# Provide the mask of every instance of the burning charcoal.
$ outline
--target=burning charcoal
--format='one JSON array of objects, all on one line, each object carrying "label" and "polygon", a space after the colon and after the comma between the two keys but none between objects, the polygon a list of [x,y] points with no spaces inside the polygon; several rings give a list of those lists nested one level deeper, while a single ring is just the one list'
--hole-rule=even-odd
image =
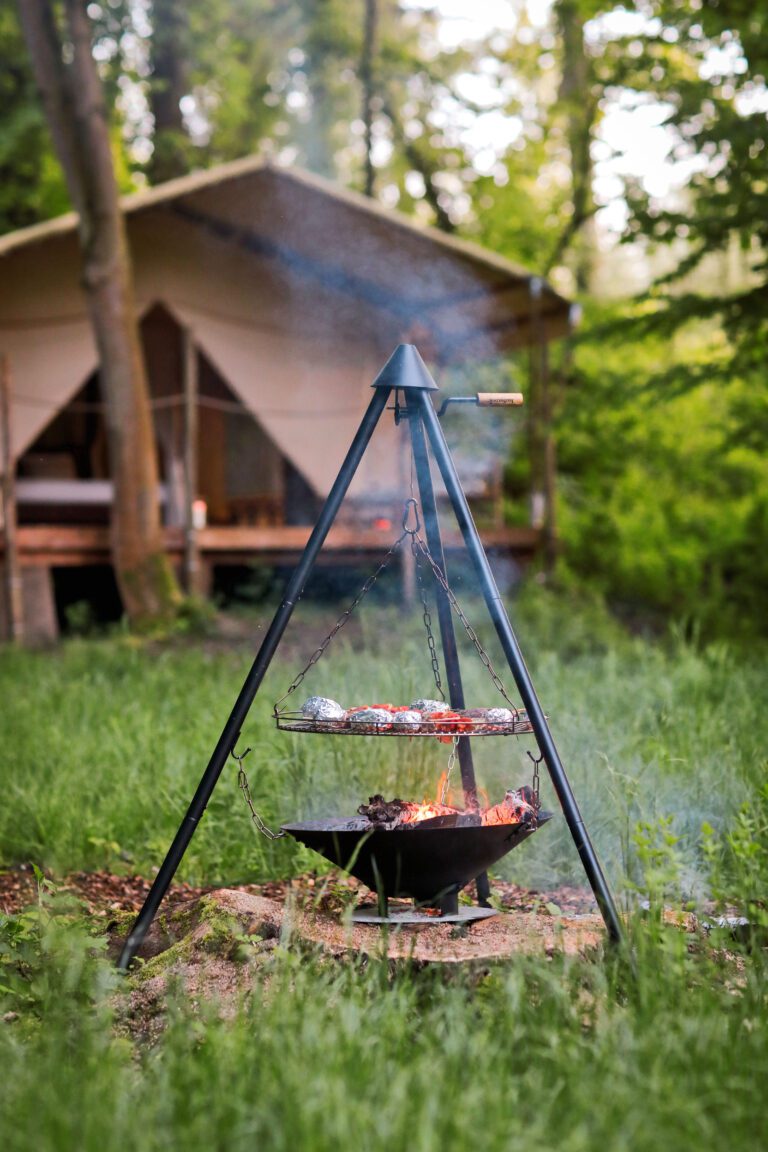
[{"label": "burning charcoal", "polygon": [[398,712],[393,716],[393,725],[416,728],[422,723],[422,714],[418,711],[409,709]]},{"label": "burning charcoal", "polygon": [[451,827],[462,815],[458,809],[438,802],[426,800],[420,803],[410,802],[396,798],[388,802],[382,795],[378,794],[369,798],[368,804],[358,807],[358,813],[366,818],[373,827],[390,831],[401,828],[412,829],[426,821],[432,821],[438,817],[451,817]]},{"label": "burning charcoal", "polygon": [[302,715],[308,719],[323,721],[339,720],[344,718],[345,710],[334,700],[317,696],[312,696],[306,700],[301,709]]},{"label": "burning charcoal", "polygon": [[410,708],[423,713],[438,712],[446,710],[447,706],[445,702],[427,699],[419,699],[412,702]]},{"label": "burning charcoal", "polygon": [[388,803],[380,793],[370,797],[367,805],[360,805],[357,811],[369,821],[374,827],[393,828],[401,821],[404,812],[410,807],[409,803],[396,798]]},{"label": "burning charcoal", "polygon": [[369,707],[348,710],[345,715],[347,720],[355,724],[378,725],[389,725],[392,721],[392,715],[388,710],[381,708]]},{"label": "burning charcoal", "polygon": [[515,796],[523,803],[537,810],[540,805],[533,789],[529,785],[525,785],[513,792],[508,790],[504,797]]},{"label": "burning charcoal", "polygon": [[508,790],[502,802],[487,809],[481,814],[483,825],[513,824],[535,824],[538,810],[534,792],[526,786],[518,790]]},{"label": "burning charcoal", "polygon": [[510,709],[504,708],[491,708],[486,710],[486,719],[488,723],[495,724],[506,724],[513,723],[515,719],[515,715]]}]

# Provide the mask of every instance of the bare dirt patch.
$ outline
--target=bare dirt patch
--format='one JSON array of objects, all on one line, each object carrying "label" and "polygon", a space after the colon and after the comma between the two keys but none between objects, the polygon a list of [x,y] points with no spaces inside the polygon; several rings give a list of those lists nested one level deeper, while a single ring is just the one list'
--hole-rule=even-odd
[{"label": "bare dirt patch", "polygon": [[[143,959],[130,975],[118,1005],[119,1026],[132,1035],[151,1042],[162,1029],[169,988],[183,989],[184,998],[193,1006],[214,1001],[223,1015],[229,1014],[269,977],[264,967],[277,947],[291,947],[330,961],[385,959],[392,965],[465,967],[482,974],[489,966],[521,954],[574,954],[599,947],[605,933],[599,916],[553,916],[548,911],[504,912],[492,918],[461,925],[433,923],[389,928],[352,923],[347,913],[327,904],[327,891],[314,900],[299,897],[298,892],[280,900],[240,888],[213,891],[164,911],[153,926],[141,951]],[[116,956],[122,938],[113,928],[113,951]]]}]

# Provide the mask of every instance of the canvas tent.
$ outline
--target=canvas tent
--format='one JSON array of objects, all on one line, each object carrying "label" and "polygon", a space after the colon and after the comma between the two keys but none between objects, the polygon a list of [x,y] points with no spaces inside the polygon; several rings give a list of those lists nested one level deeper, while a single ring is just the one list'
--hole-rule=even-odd
[{"label": "canvas tent", "polygon": [[[189,332],[200,359],[201,430],[212,434],[214,410],[224,414],[228,403],[252,415],[259,428],[251,447],[264,461],[270,449],[295,481],[320,500],[327,492],[369,398],[369,385],[398,342],[417,342],[435,366],[487,359],[512,349],[562,336],[568,331],[569,305],[543,282],[479,247],[422,227],[376,203],[301,171],[276,167],[253,157],[185,177],[124,198],[139,315],[143,317],[151,386],[159,424],[181,398],[180,355],[169,333]],[[0,350],[12,368],[12,455],[21,464],[68,407],[81,413],[98,406],[97,358],[79,282],[80,262],[74,213],[0,238]],[[399,489],[397,431],[393,426],[376,438],[353,487],[352,497],[393,494]],[[80,485],[105,481],[79,462],[61,476],[53,459],[37,462],[43,474],[27,478]],[[199,453],[201,470],[213,485],[215,442]],[[239,468],[225,459],[216,482],[221,486]],[[241,462],[246,471],[258,464],[246,454]],[[218,440],[224,458],[237,449]],[[147,346],[151,331],[155,332],[154,353]],[[165,480],[172,480],[172,450]]]}]

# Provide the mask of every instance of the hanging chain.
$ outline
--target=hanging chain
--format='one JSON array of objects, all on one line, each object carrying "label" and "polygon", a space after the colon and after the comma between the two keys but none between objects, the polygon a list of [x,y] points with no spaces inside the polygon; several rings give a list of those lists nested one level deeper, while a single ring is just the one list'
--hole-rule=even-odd
[{"label": "hanging chain", "polygon": [[275,833],[267,826],[253,805],[248,780],[242,762],[252,749],[248,747],[240,756],[236,753],[233,746],[230,753],[238,764],[238,775],[237,782],[251,815],[252,820],[257,830],[270,840],[277,840],[287,834],[283,831]]},{"label": "hanging chain", "polygon": [[311,655],[306,665],[297,675],[286,692],[276,703],[273,710],[275,717],[279,714],[280,705],[296,690],[312,667],[321,659],[330,643],[347,622],[353,613],[390,563],[409,531],[404,528],[403,532],[383,558],[377,569],[368,577],[355,598],[336,622],[334,626],[318,648]]},{"label": "hanging chain", "polygon": [[439,664],[433,631],[426,590],[422,577],[419,553],[416,543],[416,537],[412,533],[411,547],[415,565],[415,570],[423,612],[423,620],[425,628],[429,653],[436,687],[442,701],[445,702],[445,694],[442,684]]},{"label": "hanging chain", "polygon": [[429,564],[436,580],[445,593],[451,606],[461,622],[467,635],[473,644],[482,663],[486,668],[496,688],[509,705],[516,717],[519,713],[519,709],[514,705],[493,666],[475,631],[470,624],[440,568],[436,563],[424,541],[416,534],[412,534],[412,546],[417,549],[425,558]]},{"label": "hanging chain", "polygon": [[543,760],[543,753],[539,753],[538,758],[529,749],[527,754],[533,764],[532,790],[535,798],[535,805],[537,812],[540,807],[540,765]]},{"label": "hanging chain", "polygon": [[[438,584],[442,589],[489,674],[495,687],[507,703],[516,717],[520,712],[512,701],[492,664],[475,631],[470,624],[440,568],[435,561],[424,541],[418,533],[420,526],[417,501],[411,498],[405,502],[403,521],[403,532],[383,558],[377,569],[369,576],[356,596],[317,649],[313,652],[304,668],[299,672],[287,690],[274,706],[275,717],[279,715],[280,706],[300,685],[311,668],[321,659],[330,643],[347,622],[396,554],[406,536],[411,536],[411,546],[414,556],[429,650],[436,686],[443,700],[445,700],[426,593],[418,561],[419,554],[426,559]],[[417,524],[413,528],[408,526],[408,520],[412,509]]]},{"label": "hanging chain", "polygon": [[445,806],[449,791],[451,774],[456,761],[459,740],[459,736],[454,736],[452,740],[452,746],[448,761],[447,769],[443,779],[440,796],[440,804]]}]

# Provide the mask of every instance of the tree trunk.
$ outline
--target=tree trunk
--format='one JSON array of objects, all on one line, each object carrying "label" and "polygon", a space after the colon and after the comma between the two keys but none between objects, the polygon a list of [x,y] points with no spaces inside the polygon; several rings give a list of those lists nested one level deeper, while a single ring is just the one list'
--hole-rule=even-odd
[{"label": "tree trunk", "polygon": [[16,461],[13,455],[11,422],[12,416],[10,367],[7,357],[3,355],[0,359],[0,467],[2,471],[2,504],[4,539],[3,581],[4,585],[6,638],[10,641],[22,640],[24,628],[23,591],[16,536],[17,518],[15,483]]},{"label": "tree trunk", "polygon": [[125,226],[119,203],[110,144],[108,120],[101,85],[92,54],[90,27],[83,0],[64,0],[62,28],[58,27],[53,0],[19,0],[19,11],[35,75],[56,150],[66,176],[70,196],[79,215],[79,230],[83,259],[83,283],[99,357],[101,385],[106,407],[111,473],[114,485],[112,536],[113,561],[124,606],[131,622],[142,622],[171,615],[178,601],[180,592],[163,549],[157,497],[158,479],[149,395],[133,301],[132,279]]},{"label": "tree trunk", "polygon": [[184,174],[189,170],[188,151],[188,139],[184,129],[180,101],[187,91],[187,55],[188,5],[181,0],[155,0],[152,9],[152,32],[151,47],[152,69],[150,85],[150,104],[154,121],[153,151],[148,170],[151,183],[156,184]]},{"label": "tree trunk", "polygon": [[363,91],[363,114],[365,149],[365,169],[364,192],[366,196],[373,198],[375,194],[375,169],[373,163],[373,124],[375,91],[374,74],[374,64],[376,52],[377,26],[378,19],[377,0],[365,0],[365,14],[360,74]]},{"label": "tree trunk", "polygon": [[562,43],[563,61],[559,98],[564,108],[567,124],[567,137],[570,154],[572,213],[571,220],[559,242],[549,266],[558,261],[570,246],[574,251],[574,269],[577,291],[583,294],[589,290],[592,272],[594,245],[592,230],[595,208],[592,190],[593,168],[590,149],[597,107],[591,88],[591,69],[584,43],[584,19],[579,0],[556,0],[555,16]]},{"label": "tree trunk", "polygon": [[314,0],[309,9],[311,16],[306,36],[306,49],[307,61],[305,67],[312,106],[309,132],[306,142],[306,162],[309,170],[321,176],[332,179],[335,174],[333,135],[335,116],[333,93],[333,71],[339,64],[333,53],[332,26],[333,6],[330,0]]}]

